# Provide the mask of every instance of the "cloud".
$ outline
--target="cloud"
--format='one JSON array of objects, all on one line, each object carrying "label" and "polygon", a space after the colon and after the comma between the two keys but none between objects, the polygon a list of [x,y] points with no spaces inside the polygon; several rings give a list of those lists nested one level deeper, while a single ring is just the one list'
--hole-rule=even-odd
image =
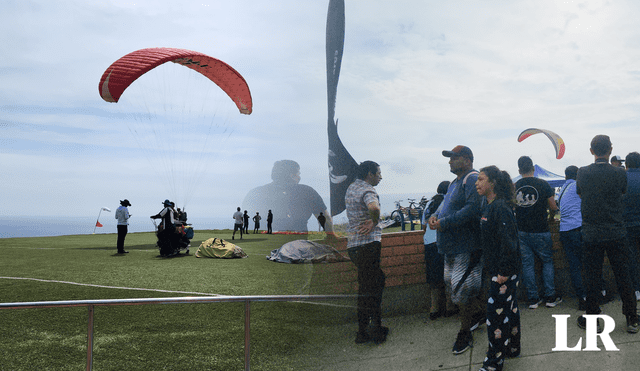
[{"label": "cloud", "polygon": [[[3,2],[0,13],[0,73],[3,82],[0,88],[0,161],[8,170],[2,181],[19,202],[20,212],[38,215],[61,207],[74,215],[123,197],[137,198],[152,208],[168,196],[143,148],[160,147],[148,131],[137,139],[130,131],[145,125],[123,123],[132,108],[101,101],[97,87],[99,78],[112,61],[136,49],[159,46],[178,47],[205,52],[234,66],[249,83],[254,101],[254,113],[247,117],[215,110],[226,97],[200,108],[203,113],[217,117],[199,188],[194,191],[196,213],[216,213],[233,208],[249,189],[268,182],[273,161],[292,158],[301,164],[303,183],[313,186],[328,200],[325,34],[327,2],[316,2],[241,0],[232,2],[106,1],[101,2],[28,0]],[[441,151],[462,143],[473,148],[478,168],[492,163],[515,174],[517,157],[526,154],[545,167],[560,174],[567,165],[584,165],[592,161],[587,145],[594,134],[607,133],[612,137],[615,152],[622,155],[636,149],[639,138],[636,128],[640,107],[638,95],[640,47],[639,4],[606,1],[558,2],[554,0],[497,2],[370,1],[347,1],[345,48],[336,106],[340,137],[356,160],[373,159],[382,165],[384,179],[378,188],[380,193],[409,193],[435,189],[440,181],[453,178]],[[152,111],[169,122],[164,133],[178,132],[159,140],[181,153],[198,152],[211,125],[196,125],[187,134],[180,114],[164,114],[164,106]],[[529,126],[551,129],[562,136],[568,146],[565,158],[556,161],[551,144],[539,140],[517,143],[517,135]]]}]

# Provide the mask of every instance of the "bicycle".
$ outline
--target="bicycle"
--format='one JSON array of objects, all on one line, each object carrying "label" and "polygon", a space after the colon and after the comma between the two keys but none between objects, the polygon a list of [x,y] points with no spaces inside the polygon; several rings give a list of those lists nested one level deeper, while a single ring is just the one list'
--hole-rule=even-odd
[{"label": "bicycle", "polygon": [[406,210],[407,209],[400,204],[402,200],[397,200],[399,201],[395,201],[396,208],[397,209],[391,212],[390,219],[395,220],[395,224],[401,225],[404,231],[404,222]]},{"label": "bicycle", "polygon": [[402,200],[395,201],[396,209],[391,213],[390,218],[395,221],[395,224],[399,224],[404,232],[405,228],[405,220],[408,219],[411,224],[411,230],[415,230],[414,220],[420,221],[426,205],[428,201],[424,195],[418,203],[415,199],[408,198],[409,203],[409,207],[404,207],[400,204]]}]

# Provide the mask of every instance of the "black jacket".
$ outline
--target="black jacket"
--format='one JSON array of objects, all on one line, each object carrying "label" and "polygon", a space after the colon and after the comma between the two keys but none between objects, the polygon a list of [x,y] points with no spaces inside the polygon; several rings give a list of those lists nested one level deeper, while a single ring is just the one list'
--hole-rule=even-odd
[{"label": "black jacket", "polygon": [[515,274],[519,274],[521,267],[521,260],[519,244],[517,224],[513,210],[504,199],[497,199],[490,204],[483,197],[482,206],[482,216],[480,221],[482,252],[483,250],[484,267],[486,274],[492,276],[498,274],[502,276],[511,276]]}]

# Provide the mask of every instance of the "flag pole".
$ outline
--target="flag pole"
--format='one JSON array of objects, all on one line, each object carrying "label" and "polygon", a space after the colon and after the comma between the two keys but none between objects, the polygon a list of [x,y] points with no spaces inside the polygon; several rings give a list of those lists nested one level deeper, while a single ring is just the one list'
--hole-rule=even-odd
[{"label": "flag pole", "polygon": [[95,234],[96,229],[99,222],[99,218],[101,214],[101,212],[103,208],[100,208],[99,214],[95,225],[94,228],[93,234]]}]

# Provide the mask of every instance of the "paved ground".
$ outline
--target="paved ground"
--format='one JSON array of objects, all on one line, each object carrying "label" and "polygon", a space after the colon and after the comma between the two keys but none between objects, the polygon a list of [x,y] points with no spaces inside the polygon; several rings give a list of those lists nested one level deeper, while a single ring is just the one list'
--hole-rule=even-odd
[{"label": "paved ground", "polygon": [[[333,325],[332,332],[336,334],[326,346],[313,352],[311,370],[367,371],[374,370],[390,371],[395,370],[438,370],[475,371],[480,368],[487,348],[486,324],[474,332],[475,347],[460,355],[453,355],[451,349],[460,324],[455,317],[430,321],[427,314],[414,315],[385,318],[383,323],[390,328],[390,334],[386,343],[379,345],[370,344],[358,345],[354,343],[356,323]],[[616,327],[610,335],[619,351],[605,351],[599,338],[598,343],[601,351],[557,352],[551,351],[556,345],[556,323],[552,314],[572,315],[568,321],[568,347],[573,348],[582,336],[583,349],[585,345],[585,331],[577,327],[576,318],[579,314],[575,300],[569,299],[555,308],[541,307],[532,311],[521,305],[522,341],[522,353],[519,358],[506,360],[504,371],[534,370],[640,370],[640,334],[630,334],[626,332],[626,321],[621,312],[621,302],[617,300],[602,306],[603,312],[615,319]]]}]

